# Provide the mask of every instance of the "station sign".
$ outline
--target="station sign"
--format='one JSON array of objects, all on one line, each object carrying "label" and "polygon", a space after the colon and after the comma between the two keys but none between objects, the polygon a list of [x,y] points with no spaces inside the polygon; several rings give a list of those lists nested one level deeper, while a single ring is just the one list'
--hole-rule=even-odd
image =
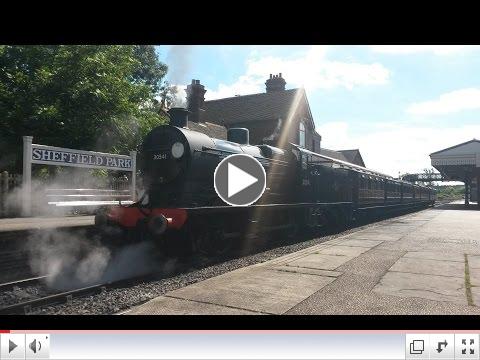
[{"label": "station sign", "polygon": [[78,167],[96,168],[125,171],[131,171],[133,162],[131,156],[111,154],[96,152],[70,149],[34,144],[32,144],[31,158],[31,162],[36,164],[55,165]]},{"label": "station sign", "polygon": [[136,151],[131,151],[129,155],[122,155],[80,150],[56,147],[31,143],[33,139],[31,136],[23,136],[23,166],[22,187],[23,193],[22,212],[23,216],[30,216],[32,207],[31,202],[31,180],[32,164],[40,164],[56,166],[65,166],[87,168],[102,169],[131,172],[131,189],[132,199],[136,201]]}]

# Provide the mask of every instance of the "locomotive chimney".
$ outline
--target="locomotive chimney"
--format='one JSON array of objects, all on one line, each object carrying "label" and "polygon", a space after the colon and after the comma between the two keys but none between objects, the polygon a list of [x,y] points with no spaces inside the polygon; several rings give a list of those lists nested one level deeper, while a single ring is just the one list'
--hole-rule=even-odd
[{"label": "locomotive chimney", "polygon": [[266,91],[267,93],[277,91],[281,91],[285,90],[286,81],[282,78],[282,73],[277,74],[279,75],[274,75],[270,74],[270,78],[266,80],[265,84],[266,86]]},{"label": "locomotive chimney", "polygon": [[200,122],[201,112],[203,109],[205,99],[204,96],[206,92],[205,87],[201,84],[199,80],[192,79],[192,83],[188,85],[186,90],[187,94],[187,99],[188,109],[190,113],[189,120],[195,122]]},{"label": "locomotive chimney", "polygon": [[189,112],[187,109],[180,107],[172,107],[168,112],[170,119],[170,125],[178,127],[187,127]]}]

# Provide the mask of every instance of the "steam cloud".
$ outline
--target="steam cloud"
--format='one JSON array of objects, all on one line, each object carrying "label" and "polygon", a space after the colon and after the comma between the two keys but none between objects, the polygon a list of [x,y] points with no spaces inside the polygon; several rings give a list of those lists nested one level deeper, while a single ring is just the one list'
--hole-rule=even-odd
[{"label": "steam cloud", "polygon": [[174,107],[181,107],[186,108],[187,106],[186,92],[185,90],[186,86],[179,85],[175,85],[173,86],[174,92],[174,99],[172,105]]},{"label": "steam cloud", "polygon": [[[56,174],[51,178],[45,180],[35,179],[32,178],[31,185],[32,216],[63,216],[71,214],[73,208],[70,206],[57,206],[47,203],[55,201],[75,201],[79,199],[75,197],[68,198],[55,198],[63,192],[54,190],[69,189],[108,189],[108,178],[101,178],[93,176],[91,172],[80,168],[71,168],[67,170]],[[26,200],[27,192],[22,185],[9,191],[6,195],[3,206],[11,216],[16,216],[21,215],[22,205]],[[75,208],[76,212],[92,213],[99,209],[100,205],[90,205],[87,207],[79,207]],[[46,190],[53,190],[50,193]],[[137,181],[138,185],[142,181]],[[89,194],[87,190],[86,194]]]},{"label": "steam cloud", "polygon": [[118,280],[147,273],[155,269],[155,262],[152,256],[154,244],[145,242],[124,247],[114,251],[103,245],[98,237],[90,238],[83,232],[74,233],[63,230],[54,229],[47,231],[37,232],[28,239],[27,248],[29,255],[29,264],[33,273],[39,275],[50,275],[47,279],[47,285],[58,290],[65,290]]},{"label": "steam cloud", "polygon": [[[169,273],[174,270],[175,261],[166,263],[157,257],[158,252],[153,243],[145,242],[124,246],[120,243],[122,239],[120,235],[112,241],[118,241],[118,246],[107,247],[100,235],[93,235],[84,231],[58,228],[33,231],[22,248],[27,252],[29,265],[32,274],[40,276],[48,275],[46,282],[49,287],[58,290],[66,290],[119,280],[142,275],[152,272]],[[53,180],[41,181],[32,179],[32,190],[31,195],[33,216],[41,215],[48,217],[68,215],[72,210],[68,207],[57,207],[53,205],[48,205],[45,196],[45,189],[86,188],[98,189],[106,187],[102,179],[97,179],[84,169],[72,169],[56,175]],[[9,193],[6,198],[6,204],[11,214],[20,214],[22,204],[25,200],[25,191],[21,185]],[[89,206],[89,210],[95,209]]]},{"label": "steam cloud", "polygon": [[31,235],[27,242],[27,250],[29,254],[29,264],[33,273],[37,275],[48,275],[47,284],[50,288],[58,290],[66,290],[111,282],[132,277],[144,275],[155,272],[161,275],[171,274],[176,268],[176,258],[165,261],[161,257],[153,242],[143,242],[120,247],[109,248],[102,243],[99,236],[93,237],[88,235],[83,231],[78,231],[74,233],[65,230],[54,229],[47,231],[40,231]]}]

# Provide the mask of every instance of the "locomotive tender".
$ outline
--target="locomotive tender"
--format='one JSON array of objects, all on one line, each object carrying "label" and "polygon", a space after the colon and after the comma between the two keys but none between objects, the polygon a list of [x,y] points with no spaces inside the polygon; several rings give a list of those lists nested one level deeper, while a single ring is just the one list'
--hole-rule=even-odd
[{"label": "locomotive tender", "polygon": [[[233,243],[232,239],[251,239],[258,235],[277,231],[292,236],[304,231],[315,233],[318,229],[328,226],[345,226],[364,218],[370,218],[400,210],[416,209],[434,205],[436,192],[430,188],[402,181],[369,169],[312,152],[292,143],[284,149],[263,145],[249,145],[248,129],[228,129],[228,140],[214,139],[202,133],[186,129],[188,110],[173,107],[170,111],[171,124],[157,127],[146,136],[141,147],[139,164],[146,192],[139,201],[129,206],[118,206],[96,216],[96,225],[120,228],[130,234],[129,238],[154,240],[166,250],[171,248],[214,253],[223,251]],[[256,158],[263,166],[267,175],[266,191],[255,204],[247,207],[234,207],[224,204],[214,190],[213,179],[215,168],[221,160],[232,154],[248,154]]]}]

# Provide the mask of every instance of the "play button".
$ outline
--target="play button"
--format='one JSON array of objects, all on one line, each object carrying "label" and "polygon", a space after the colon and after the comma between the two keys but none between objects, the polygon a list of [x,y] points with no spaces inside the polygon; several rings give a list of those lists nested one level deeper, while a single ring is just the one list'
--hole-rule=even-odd
[{"label": "play button", "polygon": [[266,175],[263,167],[258,160],[251,156],[243,154],[229,155],[218,164],[214,174],[214,186],[218,196],[226,203],[233,206],[247,206],[252,204],[258,200],[262,195],[265,189],[266,183]]},{"label": "play button", "polygon": [[9,340],[9,353],[11,353],[14,349],[18,347],[18,345],[16,345],[13,341]]},{"label": "play button", "polygon": [[0,335],[0,359],[4,360],[8,360],[25,359],[25,334],[8,333]]}]

